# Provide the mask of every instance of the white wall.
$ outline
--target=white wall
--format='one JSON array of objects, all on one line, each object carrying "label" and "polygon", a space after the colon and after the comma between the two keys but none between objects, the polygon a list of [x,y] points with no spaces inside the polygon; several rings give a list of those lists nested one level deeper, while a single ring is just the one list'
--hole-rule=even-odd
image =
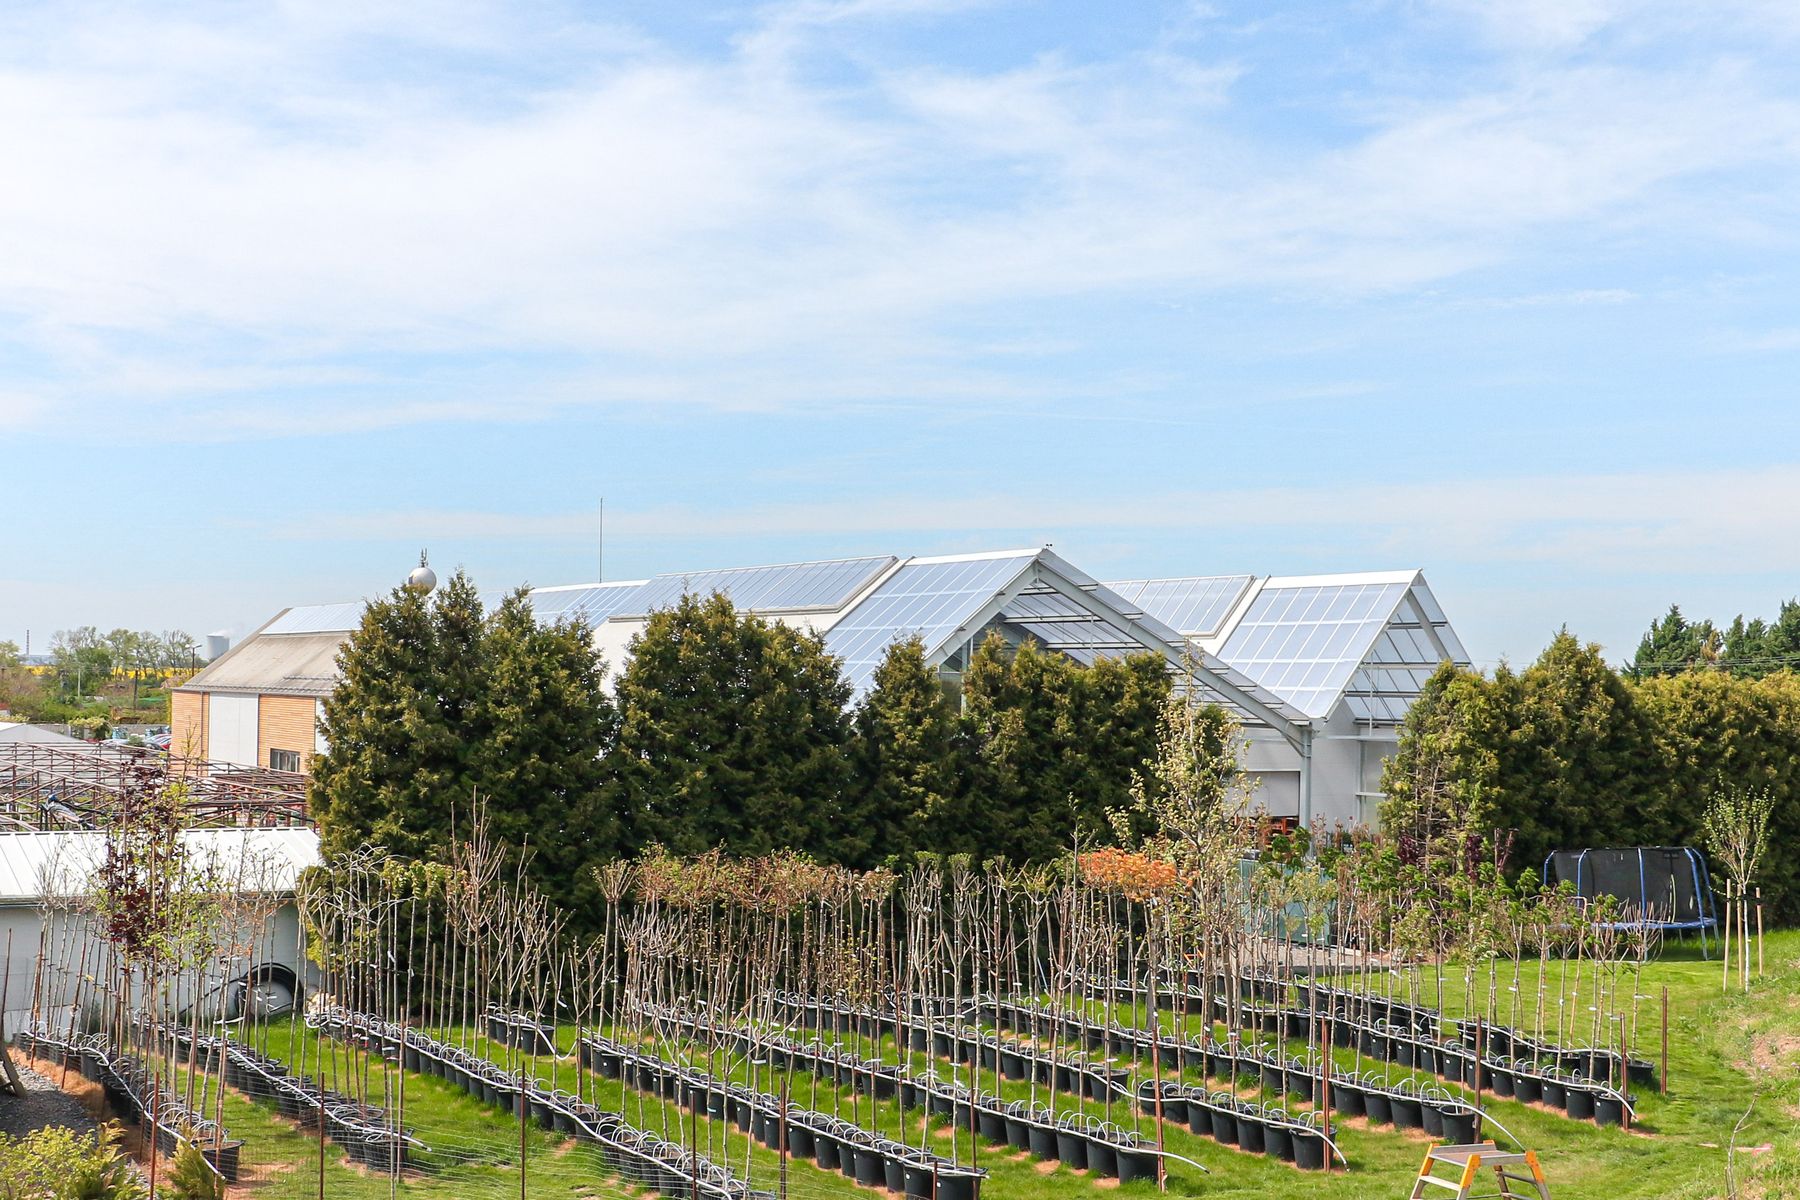
[{"label": "white wall", "polygon": [[[58,912],[51,921],[47,945],[42,937],[42,910],[35,904],[0,905],[0,988],[4,993],[4,1025],[9,1040],[32,1016],[35,997],[38,1011],[59,1025],[66,1025],[85,957],[89,975],[100,953],[98,940],[88,935],[85,919]],[[300,958],[298,909],[289,901],[276,910],[258,943],[254,958],[258,964],[281,963],[296,971],[309,988],[316,982],[316,972]],[[177,1006],[189,1004],[200,981],[190,976],[176,982]],[[216,966],[202,985],[207,1002],[217,1003],[221,983]],[[90,984],[81,986],[81,1003],[92,1016]],[[233,966],[233,975],[240,975],[248,965],[247,960]],[[46,960],[40,972],[40,948]]]},{"label": "white wall", "polygon": [[258,699],[254,696],[209,694],[207,698],[208,708],[208,759],[247,766],[258,766]]},{"label": "white wall", "polygon": [[[1314,820],[1328,824],[1374,826],[1376,800],[1358,794],[1377,790],[1383,758],[1394,751],[1393,740],[1367,741],[1346,705],[1340,703],[1330,718],[1315,727],[1312,762],[1312,795]],[[1250,729],[1243,764],[1246,771],[1263,779],[1256,802],[1273,816],[1297,815],[1300,754],[1272,729]]]}]

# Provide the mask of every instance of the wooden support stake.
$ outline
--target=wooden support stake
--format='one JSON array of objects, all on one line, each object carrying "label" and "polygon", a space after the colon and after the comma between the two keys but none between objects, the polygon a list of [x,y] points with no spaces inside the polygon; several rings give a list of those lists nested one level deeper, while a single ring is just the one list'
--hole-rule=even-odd
[{"label": "wooden support stake", "polygon": [[1669,1015],[1670,1011],[1669,988],[1666,984],[1662,986],[1661,1009],[1661,1091],[1666,1095],[1669,1090]]},{"label": "wooden support stake", "polygon": [[1762,977],[1764,973],[1763,938],[1764,933],[1763,910],[1760,886],[1755,889],[1755,912],[1757,977]]}]

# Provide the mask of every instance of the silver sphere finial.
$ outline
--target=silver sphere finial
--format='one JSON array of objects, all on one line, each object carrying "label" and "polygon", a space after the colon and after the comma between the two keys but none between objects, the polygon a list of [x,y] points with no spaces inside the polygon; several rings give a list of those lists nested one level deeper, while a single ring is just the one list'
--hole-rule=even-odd
[{"label": "silver sphere finial", "polygon": [[405,586],[410,590],[421,593],[429,593],[435,588],[437,581],[435,573],[428,565],[426,552],[422,549],[419,564],[408,576]]}]

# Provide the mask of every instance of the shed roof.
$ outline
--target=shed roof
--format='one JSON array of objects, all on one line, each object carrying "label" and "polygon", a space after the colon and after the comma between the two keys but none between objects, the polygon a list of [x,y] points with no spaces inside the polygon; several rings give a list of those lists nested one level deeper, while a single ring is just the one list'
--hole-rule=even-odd
[{"label": "shed roof", "polygon": [[264,629],[244,640],[176,690],[325,697],[338,683],[337,652],[349,635],[349,630],[294,633],[273,633],[268,630],[296,610],[289,609]]},{"label": "shed roof", "polygon": [[[35,905],[47,896],[72,897],[88,892],[106,853],[106,834],[86,831],[0,833],[0,906]],[[279,894],[291,894],[302,871],[319,862],[317,833],[309,828],[196,829],[179,834],[196,866],[215,867],[244,891]]]},{"label": "shed roof", "polygon": [[66,744],[79,745],[85,744],[79,739],[48,729],[21,722],[0,722],[0,742],[9,742],[51,744],[62,745]]}]

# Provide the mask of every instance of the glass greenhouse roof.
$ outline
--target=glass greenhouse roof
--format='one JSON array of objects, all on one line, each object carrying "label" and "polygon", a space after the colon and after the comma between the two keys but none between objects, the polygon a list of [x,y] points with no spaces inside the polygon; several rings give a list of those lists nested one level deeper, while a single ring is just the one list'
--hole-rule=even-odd
[{"label": "glass greenhouse roof", "polygon": [[592,625],[605,620],[633,601],[645,585],[641,580],[606,584],[532,590],[530,597],[533,614],[540,619],[551,621],[582,619]]},{"label": "glass greenhouse roof", "polygon": [[1228,576],[1135,580],[1107,583],[1107,587],[1127,602],[1136,605],[1170,627],[1192,637],[1205,637],[1216,633],[1244,593],[1256,580],[1251,574]]},{"label": "glass greenhouse roof", "polygon": [[981,608],[1014,583],[1036,555],[1027,551],[1011,554],[970,558],[912,560],[901,566],[825,633],[825,649],[843,660],[845,674],[858,696],[867,690],[889,645],[916,632],[921,638],[929,655],[938,650],[947,639],[967,627]]},{"label": "glass greenhouse roof", "polygon": [[1405,581],[1332,585],[1263,586],[1220,650],[1219,656],[1258,683],[1287,700],[1307,715],[1318,719],[1328,715],[1410,586]]},{"label": "glass greenhouse roof", "polygon": [[828,610],[840,608],[878,575],[896,562],[894,556],[874,556],[849,559],[657,575],[638,589],[628,607],[620,607],[614,615],[640,616],[676,605],[686,593],[706,597],[716,592],[725,594],[738,609],[763,613],[789,611]]}]

